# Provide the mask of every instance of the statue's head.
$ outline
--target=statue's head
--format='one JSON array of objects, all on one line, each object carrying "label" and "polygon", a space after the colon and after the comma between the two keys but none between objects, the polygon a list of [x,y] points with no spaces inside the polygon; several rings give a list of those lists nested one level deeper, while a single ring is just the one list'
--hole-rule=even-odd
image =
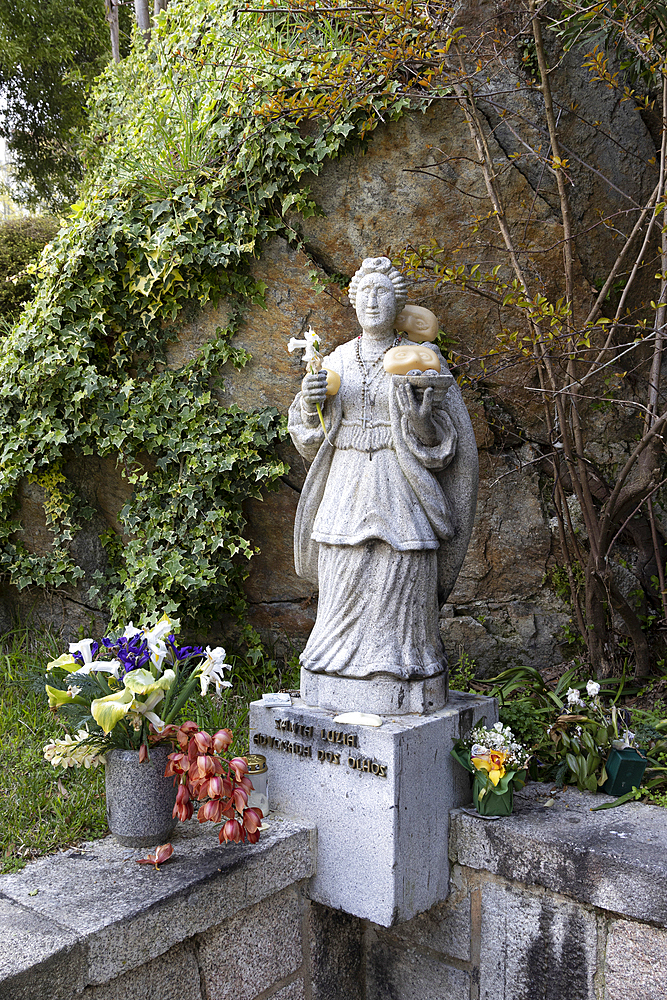
[{"label": "statue's head", "polygon": [[360,324],[364,330],[383,330],[392,329],[397,316],[404,306],[407,296],[407,286],[404,278],[387,257],[366,258],[351,280],[348,293],[349,299],[355,310]]}]

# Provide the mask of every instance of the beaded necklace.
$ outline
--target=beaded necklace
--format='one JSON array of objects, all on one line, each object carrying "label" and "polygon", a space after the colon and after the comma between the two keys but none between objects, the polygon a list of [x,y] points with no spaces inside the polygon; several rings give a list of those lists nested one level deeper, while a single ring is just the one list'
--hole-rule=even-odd
[{"label": "beaded necklace", "polygon": [[355,348],[355,357],[360,370],[362,379],[361,402],[361,420],[362,428],[367,428],[375,400],[375,396],[370,394],[371,386],[383,370],[381,365],[388,350],[399,345],[402,341],[401,333],[394,338],[392,344],[385,348],[378,358],[368,364],[362,359],[361,348],[362,334],[357,337]]}]

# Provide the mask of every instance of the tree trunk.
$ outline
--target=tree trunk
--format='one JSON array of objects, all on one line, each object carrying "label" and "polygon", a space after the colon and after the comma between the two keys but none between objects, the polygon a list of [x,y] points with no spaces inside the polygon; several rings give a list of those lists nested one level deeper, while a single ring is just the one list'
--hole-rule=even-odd
[{"label": "tree trunk", "polygon": [[113,61],[117,63],[120,61],[119,36],[118,4],[117,0],[105,0],[106,19],[109,24],[112,55]]},{"label": "tree trunk", "polygon": [[151,21],[148,0],[134,0],[135,13],[137,24],[144,37],[146,47],[150,41],[151,29]]},{"label": "tree trunk", "polygon": [[153,10],[154,16],[158,16],[158,15],[162,10],[166,10],[168,5],[168,0],[154,0],[154,8]]},{"label": "tree trunk", "polygon": [[606,616],[607,595],[594,558],[591,554],[586,569],[585,588],[586,622],[587,629],[586,640],[591,666],[596,676],[600,679],[611,677],[613,673],[613,661],[610,655],[610,639]]}]

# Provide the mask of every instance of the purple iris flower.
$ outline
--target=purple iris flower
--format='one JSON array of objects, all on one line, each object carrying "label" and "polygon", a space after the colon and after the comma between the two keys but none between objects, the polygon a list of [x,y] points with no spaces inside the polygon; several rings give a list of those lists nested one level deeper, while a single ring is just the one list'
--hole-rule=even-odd
[{"label": "purple iris flower", "polygon": [[203,647],[192,645],[194,646],[176,646],[174,641],[175,635],[171,635],[167,637],[167,641],[171,647],[175,658],[179,662],[196,655],[203,655]]},{"label": "purple iris flower", "polygon": [[143,637],[141,633],[129,638],[122,636],[115,639],[102,639],[106,648],[114,651],[115,657],[121,661],[125,674],[142,667],[150,662],[150,652],[147,641]]}]

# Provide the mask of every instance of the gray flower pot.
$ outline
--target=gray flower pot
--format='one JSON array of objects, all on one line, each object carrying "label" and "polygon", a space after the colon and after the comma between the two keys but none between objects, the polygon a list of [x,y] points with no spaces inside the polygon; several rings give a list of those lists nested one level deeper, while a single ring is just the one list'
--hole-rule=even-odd
[{"label": "gray flower pot", "polygon": [[153,846],[167,841],[177,822],[172,816],[177,792],[173,777],[164,777],[168,754],[173,751],[168,747],[157,747],[150,750],[150,760],[139,763],[139,751],[113,750],[106,754],[106,815],[109,828],[117,841],[124,846],[135,847]]}]

